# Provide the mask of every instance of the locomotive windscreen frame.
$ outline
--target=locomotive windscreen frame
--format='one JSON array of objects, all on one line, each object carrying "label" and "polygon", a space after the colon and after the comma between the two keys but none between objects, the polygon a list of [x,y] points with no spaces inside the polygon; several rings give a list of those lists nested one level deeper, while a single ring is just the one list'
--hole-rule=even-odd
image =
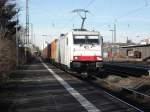
[{"label": "locomotive windscreen frame", "polygon": [[74,34],[73,39],[74,44],[94,44],[98,45],[100,42],[100,40],[98,35],[94,36],[96,35],[92,36],[94,35],[75,35]]}]

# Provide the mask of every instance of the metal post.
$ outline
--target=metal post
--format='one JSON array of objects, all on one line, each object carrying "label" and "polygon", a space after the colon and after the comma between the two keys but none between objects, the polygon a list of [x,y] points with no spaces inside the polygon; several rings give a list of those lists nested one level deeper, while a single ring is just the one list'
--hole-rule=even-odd
[{"label": "metal post", "polygon": [[29,43],[29,0],[26,0],[26,30],[27,42],[27,46]]},{"label": "metal post", "polygon": [[36,45],[35,32],[34,35],[33,43]]},{"label": "metal post", "polygon": [[112,32],[112,45],[114,42],[114,38],[113,37],[114,33],[113,35],[114,30],[108,30]]},{"label": "metal post", "polygon": [[16,54],[17,64],[17,68],[19,64],[19,53],[18,46],[19,48],[18,43],[18,11],[16,16],[17,20],[16,31]]},{"label": "metal post", "polygon": [[43,37],[43,50],[45,46],[44,47],[46,39],[46,37],[49,35],[42,35]]},{"label": "metal post", "polygon": [[31,24],[31,42],[33,45],[33,24]]},{"label": "metal post", "polygon": [[114,24],[114,43],[116,43],[116,24]]},{"label": "metal post", "polygon": [[44,49],[44,40],[43,42],[43,51]]},{"label": "metal post", "polygon": [[112,41],[111,50],[112,60],[113,62],[113,47],[114,41],[113,34],[114,30],[110,30],[112,33]]},{"label": "metal post", "polygon": [[25,59],[27,62],[27,47],[29,47],[29,0],[26,0],[26,40],[25,45],[26,43],[25,50]]}]

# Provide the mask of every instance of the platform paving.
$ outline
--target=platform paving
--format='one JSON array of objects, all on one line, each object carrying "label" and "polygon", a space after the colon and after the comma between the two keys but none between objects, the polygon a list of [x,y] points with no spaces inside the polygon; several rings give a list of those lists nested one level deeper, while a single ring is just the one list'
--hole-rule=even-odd
[{"label": "platform paving", "polygon": [[89,111],[92,112],[96,112],[93,110],[87,109],[87,105],[83,104],[83,102],[85,103],[90,102],[89,108],[94,108],[90,106],[93,105],[97,112],[118,112],[127,112],[131,111],[134,112],[132,109],[125,105],[119,103],[110,97],[104,94],[104,92],[86,83],[86,82],[79,79],[63,71],[48,63],[45,64],[52,70],[68,84],[77,92],[81,95],[79,98],[83,97],[88,101],[78,101],[81,99],[78,99],[76,93],[70,93],[69,88],[68,90],[54,77],[52,73],[51,73],[47,70],[39,59],[37,59],[31,64],[25,65],[20,67],[19,69],[13,72],[10,76],[10,80],[6,85],[2,84],[0,87],[0,112],[85,112]]}]

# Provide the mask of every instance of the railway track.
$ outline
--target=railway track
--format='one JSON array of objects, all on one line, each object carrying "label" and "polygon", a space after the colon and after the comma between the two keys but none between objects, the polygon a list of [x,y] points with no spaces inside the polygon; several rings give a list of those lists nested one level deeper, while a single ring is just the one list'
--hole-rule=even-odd
[{"label": "railway track", "polygon": [[126,76],[146,76],[150,75],[150,67],[145,65],[146,66],[129,64],[114,63],[104,63],[104,69],[109,72],[109,73],[119,75],[128,77]]},{"label": "railway track", "polygon": [[[106,74],[112,75],[112,74],[120,76],[125,76],[126,78],[117,79],[122,81],[116,81],[119,83],[113,83],[113,80],[111,84],[108,80],[102,79],[103,80],[109,85],[114,86],[114,88],[120,88],[119,91],[119,92],[122,96],[126,96],[127,99],[132,102],[136,102],[141,108],[144,108],[150,110],[150,92],[150,82],[149,71],[149,66],[142,66],[138,65],[136,66],[132,64],[114,64],[107,63],[106,65],[105,63],[105,68],[107,72]],[[123,84],[119,82],[123,81],[125,83],[129,83],[127,84]],[[136,76],[141,76],[139,77],[134,77]],[[142,75],[146,75],[148,76],[145,76]],[[118,86],[121,85],[123,86]],[[127,79],[129,80],[126,80]]]},{"label": "railway track", "polygon": [[149,106],[150,108],[150,96],[136,91],[136,90],[129,89],[124,87],[118,86],[115,85],[109,82],[104,79],[100,79],[100,78],[94,76],[93,78],[95,79],[91,79],[87,80],[83,79],[83,77],[79,77],[77,74],[70,71],[67,71],[67,73],[74,75],[76,77],[77,77],[83,81],[85,81],[90,84],[94,86],[94,87],[101,88],[103,89],[106,94],[119,101],[129,106],[134,108],[135,110],[140,111],[148,111],[150,110]]},{"label": "railway track", "polygon": [[89,82],[93,84],[94,83],[95,86],[97,86],[96,84],[100,83],[100,87],[104,88],[109,94],[112,94],[123,101],[128,102],[130,103],[128,104],[134,105],[134,106],[139,108],[145,111],[146,111],[150,110],[150,96],[143,93],[139,92],[135,90],[120,86],[117,85],[109,82],[103,79],[98,79],[98,82],[97,80],[95,84],[95,82]]},{"label": "railway track", "polygon": [[[93,83],[98,84],[100,82],[101,82],[102,85],[99,85],[103,88],[107,90],[106,91],[108,90],[109,95],[110,94],[109,90],[110,91],[114,93],[114,97],[117,92],[117,96],[118,96],[127,102],[131,102],[131,104],[132,104],[139,107],[144,110],[147,111],[149,111],[150,110],[149,106],[150,108],[150,94],[147,94],[138,90],[138,87],[133,89],[134,88],[129,88],[124,86],[120,86],[116,84],[111,83],[105,80],[105,79],[101,79],[96,77],[94,78],[97,80],[99,80],[99,82],[98,81],[95,82],[95,79],[94,81],[88,80],[88,84],[89,82],[93,84]],[[146,80],[150,82],[150,78],[149,76],[145,76],[143,77],[129,77],[130,80],[134,80],[141,79],[139,80],[143,79],[144,82]],[[76,75],[76,73],[71,73],[70,71],[68,72],[74,75]],[[119,71],[120,74],[122,71],[120,70]],[[123,74],[124,73],[127,73],[125,72],[123,70]],[[127,75],[128,77],[129,72]],[[111,73],[113,72],[108,72]],[[80,76],[79,78],[81,79]],[[142,81],[141,84],[142,86]]]},{"label": "railway track", "polygon": [[[98,99],[103,101],[99,103],[102,103],[104,107],[109,108],[114,108],[114,110],[113,109],[110,111],[115,111],[116,112],[116,111],[120,112],[122,111],[126,111],[137,112],[135,111],[139,112],[143,112],[147,110],[142,110],[142,108],[139,108],[119,98],[110,92],[106,91],[99,86],[100,82],[99,84],[99,80],[95,80],[95,77],[93,82],[93,79],[92,81],[90,80],[86,80],[81,77],[80,77],[75,73],[68,71],[67,72],[67,73],[72,75],[76,77],[82,81],[86,82],[87,83],[91,86],[92,85],[95,89],[99,90],[100,93],[103,92],[103,95],[101,96],[109,96],[109,97],[111,100],[108,104],[106,103],[107,104],[103,103],[108,101],[105,101],[103,97],[102,97]],[[126,107],[124,108],[120,107],[122,108],[118,107],[120,108],[116,107],[117,102],[120,106],[120,104],[122,105],[123,103],[123,105],[128,107],[126,109]],[[104,108],[103,108],[104,110],[106,109]],[[115,104],[113,103],[116,102]]]},{"label": "railway track", "polygon": [[116,84],[111,83],[103,79],[99,79],[103,82],[103,85],[102,85],[105,89],[106,87],[106,90],[110,91],[122,99],[128,102],[129,102],[134,105],[141,108],[146,111],[147,109],[147,111],[150,110],[150,96],[144,93],[139,92],[136,90],[132,89],[122,86],[120,86]]}]

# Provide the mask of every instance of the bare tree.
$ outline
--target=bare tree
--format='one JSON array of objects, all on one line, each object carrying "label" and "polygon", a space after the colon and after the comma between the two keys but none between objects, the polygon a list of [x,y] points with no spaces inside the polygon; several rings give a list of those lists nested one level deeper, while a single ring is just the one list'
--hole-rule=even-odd
[{"label": "bare tree", "polygon": [[12,36],[13,38],[12,34],[13,36],[16,32],[16,26],[18,22],[17,18],[15,17],[18,12],[18,10],[16,10],[16,4],[13,2],[16,0],[0,0],[0,39],[13,39]]}]

